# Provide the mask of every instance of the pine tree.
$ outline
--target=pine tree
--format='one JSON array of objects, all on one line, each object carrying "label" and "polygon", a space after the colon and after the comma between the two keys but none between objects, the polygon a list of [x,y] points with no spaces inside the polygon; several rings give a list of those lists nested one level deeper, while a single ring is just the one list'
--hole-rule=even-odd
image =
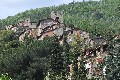
[{"label": "pine tree", "polygon": [[50,71],[49,69],[50,73],[50,78],[51,80],[55,80],[59,78],[61,79],[62,75],[63,65],[62,50],[62,49],[57,38],[55,36],[55,40],[53,45],[54,47],[54,48],[51,53],[52,53],[50,57]]},{"label": "pine tree", "polygon": [[70,47],[68,43],[64,42],[63,49],[62,58],[63,56],[63,67],[64,67],[63,71],[63,75],[64,79],[67,79],[69,75],[69,70],[70,72],[69,67],[69,62],[70,64],[69,57],[69,48],[70,50],[69,46]]}]

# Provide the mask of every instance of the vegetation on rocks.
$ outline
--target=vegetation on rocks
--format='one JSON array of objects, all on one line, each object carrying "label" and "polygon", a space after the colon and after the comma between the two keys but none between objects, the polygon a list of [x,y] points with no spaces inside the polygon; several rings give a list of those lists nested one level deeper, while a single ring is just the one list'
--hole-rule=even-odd
[{"label": "vegetation on rocks", "polygon": [[[15,36],[14,32],[7,30],[0,30],[0,74],[4,74],[8,73],[8,75],[1,75],[0,78],[2,80],[10,80],[10,76],[13,80],[44,80],[45,76],[49,76],[50,80],[67,80],[67,78],[69,74],[69,70],[68,66],[71,62],[72,63],[74,67],[73,77],[77,80],[84,80],[85,76],[84,65],[84,58],[81,49],[81,43],[80,39],[76,39],[76,43],[75,41],[71,46],[66,43],[62,46],[58,44],[58,40],[54,37],[48,37],[41,41],[36,40],[31,38],[32,37],[26,37],[24,41],[25,42],[19,42],[17,37]],[[50,17],[50,14],[52,10],[56,11],[60,10],[63,11],[64,15],[64,23],[68,25],[73,25],[78,28],[85,30],[91,34],[93,36],[98,35],[102,35],[105,39],[109,41],[109,46],[107,50],[109,54],[109,55],[106,59],[105,57],[105,62],[101,65],[102,67],[107,66],[106,73],[106,75],[102,75],[101,79],[112,80],[119,80],[120,78],[120,48],[118,45],[120,42],[120,40],[115,40],[117,41],[111,40],[115,35],[119,35],[120,34],[119,29],[120,31],[120,0],[103,0],[99,1],[77,2],[72,2],[67,5],[68,4],[63,4],[59,6],[55,6],[40,8],[28,10],[24,12],[18,14],[14,16],[10,16],[5,19],[0,20],[0,27],[1,29],[5,29],[5,25],[15,24],[18,20],[23,19],[30,17],[33,21],[38,21],[38,20]],[[77,56],[79,55],[81,59],[78,61],[76,60],[76,56]],[[78,70],[77,61],[81,64],[80,68]]]}]

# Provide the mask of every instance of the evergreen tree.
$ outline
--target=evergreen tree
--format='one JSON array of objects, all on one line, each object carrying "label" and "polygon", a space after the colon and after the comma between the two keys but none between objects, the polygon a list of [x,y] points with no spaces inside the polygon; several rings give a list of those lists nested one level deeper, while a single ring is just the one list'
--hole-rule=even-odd
[{"label": "evergreen tree", "polygon": [[49,68],[50,75],[50,79],[53,80],[61,79],[62,77],[63,63],[62,53],[62,49],[59,43],[58,38],[55,37],[54,43],[53,44],[54,48],[51,52],[50,57],[50,61],[49,59],[50,63],[50,70]]}]

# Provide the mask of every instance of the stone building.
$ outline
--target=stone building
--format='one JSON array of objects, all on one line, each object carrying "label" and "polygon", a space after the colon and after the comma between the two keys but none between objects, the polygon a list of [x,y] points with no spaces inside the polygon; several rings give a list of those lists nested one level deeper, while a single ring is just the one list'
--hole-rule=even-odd
[{"label": "stone building", "polygon": [[61,11],[52,11],[51,14],[51,18],[55,20],[61,22],[59,23],[63,23],[63,12]]}]

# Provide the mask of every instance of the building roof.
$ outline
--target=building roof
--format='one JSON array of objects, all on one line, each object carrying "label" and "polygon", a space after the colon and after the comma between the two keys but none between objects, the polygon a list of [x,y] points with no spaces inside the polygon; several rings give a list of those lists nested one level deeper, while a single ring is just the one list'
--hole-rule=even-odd
[{"label": "building roof", "polygon": [[16,27],[18,28],[16,32],[15,32],[17,36],[19,36],[25,32],[25,31],[29,29],[28,27]]},{"label": "building roof", "polygon": [[91,39],[93,40],[95,45],[97,44],[98,45],[102,45],[107,42],[106,41],[106,40],[100,36],[96,36],[93,38]]},{"label": "building roof", "polygon": [[54,22],[59,23],[59,22],[51,18],[47,18],[49,19],[43,19],[38,21],[37,28],[40,24],[41,23],[46,23],[54,21]]}]

